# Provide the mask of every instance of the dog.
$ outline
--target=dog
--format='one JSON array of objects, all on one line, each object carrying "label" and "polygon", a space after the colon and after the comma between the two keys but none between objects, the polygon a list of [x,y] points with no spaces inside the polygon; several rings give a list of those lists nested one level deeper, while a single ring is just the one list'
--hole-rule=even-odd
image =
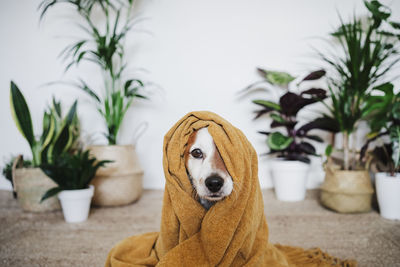
[{"label": "dog", "polygon": [[185,152],[185,164],[188,175],[192,185],[197,194],[200,204],[208,211],[216,202],[221,200],[230,195],[233,190],[233,182],[232,178],[227,170],[222,158],[216,146],[212,137],[207,128],[201,128],[190,135]]}]

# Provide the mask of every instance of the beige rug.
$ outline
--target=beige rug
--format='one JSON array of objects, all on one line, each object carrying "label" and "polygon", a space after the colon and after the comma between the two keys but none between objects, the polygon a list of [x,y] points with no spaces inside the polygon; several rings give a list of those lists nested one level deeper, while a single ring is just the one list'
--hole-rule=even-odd
[{"label": "beige rug", "polygon": [[[158,231],[160,222],[162,199],[163,191],[147,190],[137,203],[127,206],[112,208],[92,208],[88,221],[78,224],[68,224],[64,222],[61,211],[41,214],[27,213],[20,210],[17,203],[12,197],[11,193],[6,191],[0,191],[0,266],[103,266],[108,251],[118,241],[128,236],[151,231]],[[277,201],[272,190],[265,190],[264,194],[265,210],[269,227],[271,241],[280,243],[308,248],[319,247],[334,256],[345,258],[353,258],[359,261],[359,266],[385,266],[389,267],[400,266],[400,221],[385,220],[375,211],[365,214],[343,215],[332,212],[321,207],[317,201],[318,190],[309,191],[305,201],[294,203],[289,203]]]}]

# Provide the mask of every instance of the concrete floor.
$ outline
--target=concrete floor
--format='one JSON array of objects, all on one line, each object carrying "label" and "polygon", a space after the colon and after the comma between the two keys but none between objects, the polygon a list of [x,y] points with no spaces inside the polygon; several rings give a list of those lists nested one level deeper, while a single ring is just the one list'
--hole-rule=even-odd
[{"label": "concrete floor", "polygon": [[[147,190],[138,202],[127,206],[110,208],[92,208],[90,216],[86,222],[78,224],[68,224],[64,222],[61,211],[46,213],[28,213],[21,210],[9,191],[0,191],[0,266],[103,266],[107,253],[117,242],[126,237],[146,232],[159,230],[163,191]],[[319,247],[334,256],[338,257],[355,259],[359,262],[359,266],[400,266],[400,221],[385,220],[375,211],[369,213],[348,215],[338,214],[325,209],[318,204],[318,190],[309,190],[305,201],[293,203],[289,203],[277,201],[272,190],[264,190],[265,211],[268,222],[271,242],[299,246],[306,248]]]}]

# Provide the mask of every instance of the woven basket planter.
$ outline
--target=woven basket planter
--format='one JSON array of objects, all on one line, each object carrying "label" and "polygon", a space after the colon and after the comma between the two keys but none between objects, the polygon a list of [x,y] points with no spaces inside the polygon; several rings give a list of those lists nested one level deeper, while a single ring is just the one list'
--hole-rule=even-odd
[{"label": "woven basket planter", "polygon": [[321,188],[320,202],[326,207],[340,213],[359,213],[371,211],[371,204],[372,196],[374,191],[371,183],[370,174],[366,171],[352,171],[336,170],[329,167],[325,168],[326,172],[325,180]]},{"label": "woven basket planter", "polygon": [[20,206],[24,211],[35,212],[45,212],[49,211],[60,210],[61,208],[59,201],[56,197],[52,197],[45,200],[41,203],[40,201],[42,197],[48,190],[52,188],[57,187],[56,183],[44,174],[40,168],[20,168],[14,170],[13,175],[14,190],[17,192],[18,201]]},{"label": "woven basket planter", "polygon": [[95,177],[92,182],[95,188],[95,190],[92,202],[94,205],[101,206],[116,206],[129,204],[139,199],[142,193],[143,189],[142,185],[143,171],[140,165],[133,145],[114,145],[110,146],[92,146],[89,148],[91,154],[97,158],[97,160],[112,160],[113,162],[108,164],[98,170]]}]

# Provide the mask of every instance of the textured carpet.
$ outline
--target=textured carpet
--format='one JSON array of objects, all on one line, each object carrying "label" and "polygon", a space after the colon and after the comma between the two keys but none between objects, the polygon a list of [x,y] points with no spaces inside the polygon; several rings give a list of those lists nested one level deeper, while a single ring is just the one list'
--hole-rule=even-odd
[{"label": "textured carpet", "polygon": [[[86,222],[78,224],[68,224],[64,222],[61,211],[48,213],[27,213],[20,210],[17,203],[12,197],[11,193],[6,191],[0,191],[0,266],[102,266],[109,250],[116,242],[128,236],[151,231],[159,231],[163,191],[150,190],[145,192],[138,202],[128,206],[109,208],[92,208],[89,218]],[[359,266],[400,266],[400,222],[382,219],[376,211],[364,214],[343,215],[332,212],[321,207],[317,202],[318,190],[310,190],[305,201],[294,203],[289,203],[277,201],[272,190],[264,190],[265,210],[268,222],[271,241],[308,248],[317,246],[335,256],[345,258],[353,258],[359,261]]]}]

